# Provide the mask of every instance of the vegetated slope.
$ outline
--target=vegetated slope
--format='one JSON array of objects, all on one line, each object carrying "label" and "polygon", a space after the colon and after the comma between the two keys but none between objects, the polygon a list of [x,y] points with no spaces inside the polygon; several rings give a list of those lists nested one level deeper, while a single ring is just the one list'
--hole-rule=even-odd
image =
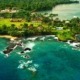
[{"label": "vegetated slope", "polygon": [[43,10],[48,10],[52,8],[54,6],[58,4],[68,3],[72,3],[72,1],[68,0],[0,0],[0,9],[11,8],[15,7],[15,8],[28,10],[32,10],[36,11]]}]

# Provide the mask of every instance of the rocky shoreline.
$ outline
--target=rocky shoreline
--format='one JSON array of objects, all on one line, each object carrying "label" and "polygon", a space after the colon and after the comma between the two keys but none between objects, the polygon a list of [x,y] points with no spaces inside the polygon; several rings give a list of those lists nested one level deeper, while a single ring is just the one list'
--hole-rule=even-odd
[{"label": "rocky shoreline", "polygon": [[[22,44],[23,42],[21,41],[25,40],[34,42],[35,41],[43,41],[48,40],[49,41],[53,40],[61,42],[64,42],[68,44],[73,47],[78,47],[79,49],[80,45],[80,42],[76,40],[69,40],[63,41],[59,39],[56,35],[49,35],[35,36],[23,38],[16,37],[5,35],[4,36],[0,36],[0,38],[6,38],[10,39],[10,44],[8,45],[12,44],[10,45],[16,45],[12,47],[14,48],[17,44],[17,46],[22,46]],[[6,54],[12,51],[13,50],[9,45],[9,49],[4,50],[3,52]],[[25,49],[24,50],[20,53],[24,53]],[[32,49],[26,48],[27,49],[31,50]],[[10,51],[10,49],[11,49],[11,50]]]}]

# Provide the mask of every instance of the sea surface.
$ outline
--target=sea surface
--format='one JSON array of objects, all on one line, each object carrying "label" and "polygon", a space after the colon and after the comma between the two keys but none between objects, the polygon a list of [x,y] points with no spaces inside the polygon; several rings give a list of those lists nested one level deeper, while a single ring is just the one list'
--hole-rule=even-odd
[{"label": "sea surface", "polygon": [[12,51],[7,58],[6,54],[5,56],[2,51],[8,46],[10,42],[9,40],[4,38],[0,38],[0,80],[80,80],[80,48],[76,49],[65,42],[60,42],[56,40],[52,37],[42,37],[36,38],[36,37],[34,38],[30,38],[21,40],[23,41],[23,48],[26,48],[27,47],[31,49],[31,51],[28,51],[23,54],[20,54],[20,53],[22,50],[22,48],[18,46],[14,51],[13,49],[13,53]]},{"label": "sea surface", "polygon": [[[76,16],[80,18],[80,3],[79,4],[75,3],[73,4],[62,4],[55,7],[53,7],[53,9],[48,11],[44,11],[41,13],[45,13],[52,14],[50,13],[57,14],[58,14],[58,16],[54,18],[60,18],[58,19],[64,20],[69,19],[67,20],[74,18],[72,17]],[[79,2],[80,2],[80,0],[78,0]]]}]

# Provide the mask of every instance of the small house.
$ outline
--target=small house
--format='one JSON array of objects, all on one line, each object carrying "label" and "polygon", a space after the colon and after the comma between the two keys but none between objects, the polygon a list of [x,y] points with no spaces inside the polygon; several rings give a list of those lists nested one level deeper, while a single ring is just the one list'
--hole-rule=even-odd
[{"label": "small house", "polygon": [[63,30],[63,27],[56,27],[57,30]]}]

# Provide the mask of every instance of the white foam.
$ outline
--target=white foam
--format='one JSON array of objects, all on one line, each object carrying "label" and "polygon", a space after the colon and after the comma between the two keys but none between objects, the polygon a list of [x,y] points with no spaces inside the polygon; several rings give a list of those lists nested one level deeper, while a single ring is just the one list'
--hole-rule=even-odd
[{"label": "white foam", "polygon": [[40,66],[37,64],[32,64],[34,65],[27,68],[27,69],[33,72],[36,72],[38,67]]},{"label": "white foam", "polygon": [[43,38],[40,38],[40,40],[44,41],[45,37],[41,37]]},{"label": "white foam", "polygon": [[23,69],[24,68],[24,64],[20,64],[18,67],[19,69]]},{"label": "white foam", "polygon": [[4,54],[3,51],[0,51],[0,54]]},{"label": "white foam", "polygon": [[31,65],[33,61],[31,60],[30,60],[26,62],[22,60],[18,62],[21,64],[18,66],[18,68],[23,69],[25,65],[26,68],[29,67],[30,63]]},{"label": "white foam", "polygon": [[31,52],[28,50],[26,51],[23,52],[26,53]]},{"label": "white foam", "polygon": [[23,58],[25,58],[25,56],[23,55],[20,56]]},{"label": "white foam", "polygon": [[32,66],[33,67],[30,67],[27,69],[33,72],[36,72],[38,70],[36,68]]},{"label": "white foam", "polygon": [[58,40],[58,37],[54,37],[54,39]]},{"label": "white foam", "polygon": [[27,40],[34,41],[35,41],[37,37],[31,37],[27,38]]},{"label": "white foam", "polygon": [[21,64],[17,67],[20,69],[24,69],[24,67],[30,71],[35,72],[38,70],[36,69],[40,66],[37,64],[31,64],[34,62],[32,60],[28,60],[26,63],[24,60],[20,60],[19,63]]},{"label": "white foam", "polygon": [[27,47],[31,49],[35,46],[35,43],[33,42],[29,42],[23,46],[26,48],[27,48]]},{"label": "white foam", "polygon": [[30,37],[26,39],[29,41],[34,41],[38,38],[40,38],[40,40],[44,41],[45,39],[45,37],[52,37],[56,38],[55,35],[45,35],[47,36],[42,36]]},{"label": "white foam", "polygon": [[5,54],[5,57],[9,57],[9,54]]},{"label": "white foam", "polygon": [[24,66],[27,67],[31,64],[32,64],[32,62],[34,61],[30,60],[26,62],[23,62]]},{"label": "white foam", "polygon": [[16,53],[20,55],[22,53],[18,52]]},{"label": "white foam", "polygon": [[80,45],[80,43],[78,42],[76,42],[70,43],[70,40],[69,40],[65,43],[68,43],[70,46],[75,47],[78,45]]},{"label": "white foam", "polygon": [[22,60],[20,60],[19,63],[26,65],[26,64],[30,64],[34,61],[30,60],[29,60],[26,62]]},{"label": "white foam", "polygon": [[75,46],[80,45],[80,43],[74,43],[76,42],[69,44],[74,47],[77,47]]},{"label": "white foam", "polygon": [[70,40],[69,40],[65,43],[70,44]]},{"label": "white foam", "polygon": [[33,62],[34,61],[31,60],[27,61],[27,64],[29,64]]}]

